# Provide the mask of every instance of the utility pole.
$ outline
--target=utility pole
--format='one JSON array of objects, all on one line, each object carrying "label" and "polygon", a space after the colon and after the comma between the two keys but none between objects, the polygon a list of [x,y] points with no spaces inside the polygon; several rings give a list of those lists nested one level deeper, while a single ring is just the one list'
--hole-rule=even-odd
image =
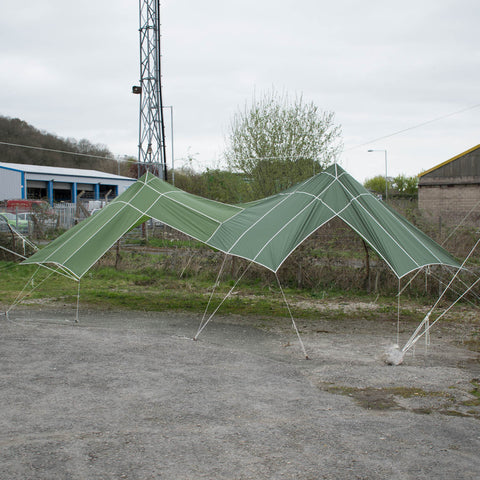
[{"label": "utility pole", "polygon": [[148,170],[162,179],[167,180],[166,150],[164,121],[162,100],[160,34],[160,0],[139,0],[140,42],[140,86],[133,86],[132,93],[140,95],[138,163],[138,168],[137,172],[139,177]]}]

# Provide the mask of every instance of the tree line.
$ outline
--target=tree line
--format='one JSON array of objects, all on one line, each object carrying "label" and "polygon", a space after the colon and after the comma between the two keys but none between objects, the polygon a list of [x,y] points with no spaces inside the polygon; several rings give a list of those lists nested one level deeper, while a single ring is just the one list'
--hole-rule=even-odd
[{"label": "tree line", "polygon": [[[93,169],[116,174],[118,170],[117,162],[107,146],[99,144],[94,144],[86,139],[77,140],[72,138],[65,139],[44,131],[40,130],[20,119],[0,116],[0,141],[5,143],[0,143],[0,162],[27,164],[70,168]],[[6,143],[37,148],[28,148],[3,144]],[[54,150],[73,153],[69,154],[51,151]],[[93,157],[82,156],[91,154]]]},{"label": "tree line", "polygon": [[393,178],[389,177],[386,180],[385,176],[380,175],[367,179],[364,183],[365,187],[372,192],[383,197],[385,193],[388,189],[388,195],[391,196],[409,198],[416,198],[418,193],[418,176],[408,176],[401,174]]}]

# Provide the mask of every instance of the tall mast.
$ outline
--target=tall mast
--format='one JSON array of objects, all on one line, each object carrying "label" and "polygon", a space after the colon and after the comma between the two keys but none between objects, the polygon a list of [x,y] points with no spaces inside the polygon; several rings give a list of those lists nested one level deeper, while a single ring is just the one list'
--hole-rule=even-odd
[{"label": "tall mast", "polygon": [[140,40],[140,86],[133,87],[133,93],[140,94],[138,168],[139,177],[147,170],[165,180],[167,179],[165,135],[162,96],[161,74],[160,27],[160,0],[139,0]]}]

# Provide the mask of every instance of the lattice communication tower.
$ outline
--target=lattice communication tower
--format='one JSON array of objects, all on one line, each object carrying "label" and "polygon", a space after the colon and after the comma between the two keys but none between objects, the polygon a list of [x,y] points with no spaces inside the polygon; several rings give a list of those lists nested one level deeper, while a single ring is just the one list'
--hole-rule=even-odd
[{"label": "lattice communication tower", "polygon": [[160,32],[160,0],[139,0],[140,40],[140,86],[133,86],[133,93],[140,95],[139,132],[138,171],[139,177],[147,170],[165,180],[167,179],[165,135],[162,96],[161,73]]}]

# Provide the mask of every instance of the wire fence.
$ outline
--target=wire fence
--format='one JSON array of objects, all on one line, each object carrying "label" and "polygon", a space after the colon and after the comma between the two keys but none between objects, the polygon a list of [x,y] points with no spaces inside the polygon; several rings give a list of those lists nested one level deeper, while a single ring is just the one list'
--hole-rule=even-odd
[{"label": "wire fence", "polygon": [[49,232],[65,230],[70,228],[80,221],[88,217],[92,212],[87,208],[89,204],[59,203],[48,209],[37,209],[25,211],[24,209],[18,207],[14,208],[0,207],[0,232],[9,232],[11,227],[22,234],[33,237],[40,237]]}]

